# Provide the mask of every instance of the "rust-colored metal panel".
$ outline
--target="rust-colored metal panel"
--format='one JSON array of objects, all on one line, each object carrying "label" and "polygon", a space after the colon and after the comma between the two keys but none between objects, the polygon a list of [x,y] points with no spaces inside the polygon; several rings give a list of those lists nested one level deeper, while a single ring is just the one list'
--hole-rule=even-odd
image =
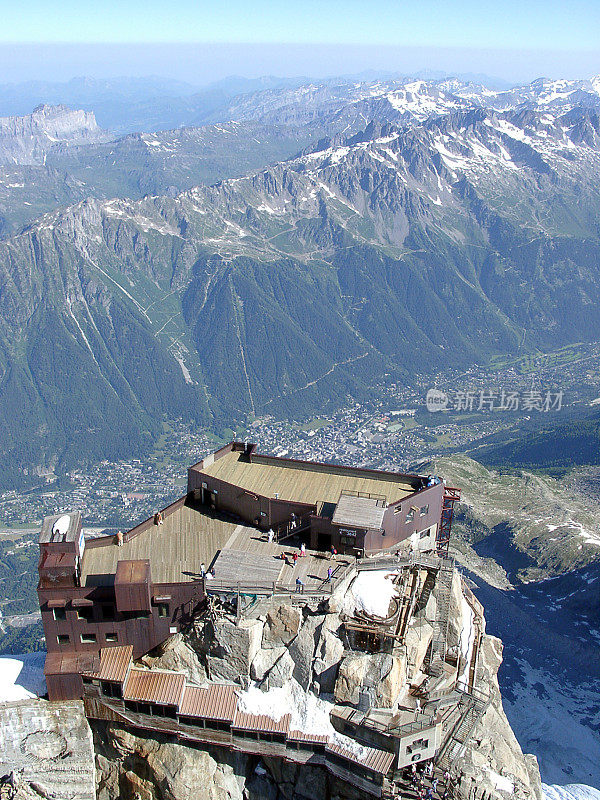
[{"label": "rust-colored metal panel", "polygon": [[263,715],[256,715],[238,711],[232,725],[232,729],[242,729],[256,731],[260,733],[288,733],[291,715],[287,714],[282,717],[278,720],[275,720],[270,717]]},{"label": "rust-colored metal panel", "polygon": [[104,648],[100,650],[100,662],[99,667],[95,672],[85,673],[90,677],[95,679],[119,682],[123,683],[126,680],[128,671],[132,661],[133,645],[127,645]]},{"label": "rust-colored metal panel", "polygon": [[115,579],[115,592],[117,608],[120,613],[150,611],[151,605],[151,587],[150,562],[147,558],[142,560],[124,560],[117,563]]},{"label": "rust-colored metal panel", "polygon": [[185,716],[205,718],[217,721],[233,721],[236,713],[238,700],[236,692],[240,687],[230,684],[215,684],[205,688],[186,686],[180,710],[180,714]]},{"label": "rust-colored metal panel", "polygon": [[360,754],[335,744],[330,744],[326,746],[326,753],[331,753],[344,758],[350,762],[353,762],[370,771],[384,775],[388,772],[394,760],[394,753],[376,748],[361,745]]},{"label": "rust-colored metal panel", "polygon": [[308,743],[327,744],[329,740],[328,736],[307,733],[295,730],[291,730],[288,732],[287,739],[291,741]]},{"label": "rust-colored metal panel", "polygon": [[163,705],[171,705],[179,707],[185,686],[185,676],[181,673],[163,671],[131,669],[123,690],[123,699],[144,702],[150,702]]}]

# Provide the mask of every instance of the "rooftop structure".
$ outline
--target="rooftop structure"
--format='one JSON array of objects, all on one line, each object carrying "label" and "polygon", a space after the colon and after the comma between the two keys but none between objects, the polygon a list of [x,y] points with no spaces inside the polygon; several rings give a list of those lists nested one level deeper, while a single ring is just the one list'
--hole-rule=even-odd
[{"label": "rooftop structure", "polygon": [[190,471],[205,474],[259,495],[312,505],[319,501],[337,503],[341,495],[359,492],[367,496],[373,494],[392,501],[397,501],[413,493],[420,482],[418,477],[372,470],[308,462],[257,454],[250,447],[243,450],[233,449],[220,455],[216,454],[190,468]]}]

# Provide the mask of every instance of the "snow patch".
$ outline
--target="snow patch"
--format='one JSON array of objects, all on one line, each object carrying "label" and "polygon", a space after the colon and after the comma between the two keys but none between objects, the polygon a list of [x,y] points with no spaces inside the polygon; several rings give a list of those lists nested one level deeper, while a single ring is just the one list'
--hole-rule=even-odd
[{"label": "snow patch", "polygon": [[600,791],[592,787],[581,784],[571,784],[563,786],[551,785],[542,784],[543,796],[544,800],[600,800]]},{"label": "snow patch", "polygon": [[11,658],[0,657],[0,703],[30,699],[36,696],[27,690],[16,682],[23,668],[23,662],[19,660]]},{"label": "snow patch", "polygon": [[377,617],[384,618],[388,616],[389,607],[392,600],[397,593],[398,587],[393,581],[394,577],[398,574],[398,570],[361,571],[354,581],[350,589],[355,605],[355,609]]},{"label": "snow patch", "polygon": [[281,720],[286,714],[290,714],[290,729],[313,735],[329,737],[330,742],[340,746],[359,758],[364,758],[367,750],[351,738],[337,732],[330,721],[330,713],[335,705],[320,698],[310,692],[305,692],[293,678],[284,687],[272,688],[265,693],[255,686],[250,686],[247,690],[238,692],[238,707],[240,711],[255,715],[264,715],[276,721]]}]

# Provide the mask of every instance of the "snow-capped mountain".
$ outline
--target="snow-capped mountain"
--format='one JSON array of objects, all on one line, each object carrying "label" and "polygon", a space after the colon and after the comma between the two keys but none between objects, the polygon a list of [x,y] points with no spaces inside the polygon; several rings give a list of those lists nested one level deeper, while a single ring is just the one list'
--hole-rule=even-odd
[{"label": "snow-capped mountain", "polygon": [[471,108],[481,107],[501,111],[521,109],[565,113],[575,108],[600,109],[600,76],[587,80],[553,80],[541,78],[531,83],[508,90],[499,90],[457,79],[427,80],[410,78],[388,81],[325,81],[290,87],[278,87],[244,95],[233,99],[226,108],[217,111],[219,118],[238,120],[254,120],[283,124],[320,124],[332,132],[336,122],[345,121],[347,131],[364,125],[372,120],[408,124],[421,122],[428,118]]}]

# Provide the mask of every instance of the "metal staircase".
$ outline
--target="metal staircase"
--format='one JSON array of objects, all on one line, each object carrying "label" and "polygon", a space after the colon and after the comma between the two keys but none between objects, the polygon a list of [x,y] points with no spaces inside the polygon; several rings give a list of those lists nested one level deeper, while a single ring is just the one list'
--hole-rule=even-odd
[{"label": "metal staircase", "polygon": [[437,756],[437,764],[442,770],[450,769],[458,757],[460,757],[476,726],[485,712],[490,702],[490,697],[475,689],[467,690],[461,690],[461,699],[458,707],[459,716]]},{"label": "metal staircase", "polygon": [[447,635],[454,566],[454,559],[446,557],[441,559],[441,565],[437,576],[436,587],[436,599],[437,603],[436,618],[433,625],[433,633],[429,661],[429,674],[436,677],[442,674],[447,645]]}]

